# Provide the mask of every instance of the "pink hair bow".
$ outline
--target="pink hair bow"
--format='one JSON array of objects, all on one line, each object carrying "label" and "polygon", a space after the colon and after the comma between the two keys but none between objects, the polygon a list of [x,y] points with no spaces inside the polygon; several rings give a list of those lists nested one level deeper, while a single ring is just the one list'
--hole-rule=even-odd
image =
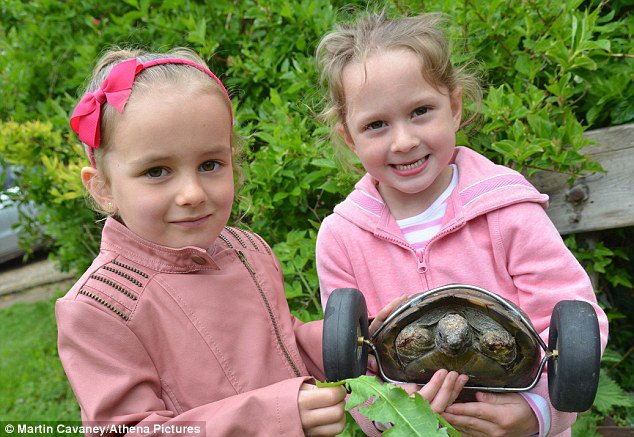
[{"label": "pink hair bow", "polygon": [[[120,112],[122,112],[130,94],[137,71],[138,62],[136,58],[131,58],[114,66],[100,87],[93,92],[85,94],[74,110],[70,122],[71,127],[79,136],[80,140],[91,148],[98,149],[100,144],[100,125],[102,106],[106,101]],[[91,153],[91,163],[94,165]]]},{"label": "pink hair bow", "polygon": [[93,92],[86,93],[74,110],[70,120],[71,128],[78,134],[81,141],[87,145],[91,166],[96,167],[92,150],[100,147],[100,130],[102,106],[106,101],[122,113],[130,95],[136,75],[145,69],[153,66],[165,64],[184,64],[192,66],[207,74],[220,86],[229,103],[230,115],[233,123],[233,115],[229,96],[222,82],[206,67],[190,60],[177,58],[161,58],[141,63],[135,57],[121,62],[113,67],[100,87]]}]

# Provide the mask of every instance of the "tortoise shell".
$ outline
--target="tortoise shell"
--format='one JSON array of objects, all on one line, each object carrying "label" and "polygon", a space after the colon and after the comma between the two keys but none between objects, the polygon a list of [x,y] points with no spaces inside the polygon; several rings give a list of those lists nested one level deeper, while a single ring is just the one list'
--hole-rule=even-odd
[{"label": "tortoise shell", "polygon": [[516,305],[498,296],[475,287],[457,286],[448,286],[414,296],[394,312],[373,335],[372,339],[384,377],[391,381],[427,383],[436,370],[442,368],[455,371],[470,376],[468,385],[474,387],[496,387],[523,388],[531,384],[539,371],[541,348],[529,319]]}]

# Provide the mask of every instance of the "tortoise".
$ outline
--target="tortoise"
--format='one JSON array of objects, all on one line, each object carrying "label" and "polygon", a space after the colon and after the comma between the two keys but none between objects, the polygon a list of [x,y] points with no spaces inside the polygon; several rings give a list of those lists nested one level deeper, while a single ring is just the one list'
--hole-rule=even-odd
[{"label": "tortoise", "polygon": [[600,364],[600,341],[597,317],[593,307],[585,301],[561,301],[555,307],[551,316],[548,347],[537,333],[528,316],[516,305],[500,296],[479,287],[461,284],[451,284],[412,296],[392,312],[370,337],[368,331],[368,317],[364,296],[356,289],[337,289],[330,295],[325,312],[323,338],[323,358],[327,381],[335,381],[360,376],[366,372],[368,352],[375,355],[381,379],[393,383],[412,382],[424,385],[439,368],[453,370],[470,376],[464,399],[472,398],[475,390],[499,392],[519,392],[532,389],[537,383],[547,363],[550,400],[554,407],[561,411],[584,411],[592,405],[597,389]]}]

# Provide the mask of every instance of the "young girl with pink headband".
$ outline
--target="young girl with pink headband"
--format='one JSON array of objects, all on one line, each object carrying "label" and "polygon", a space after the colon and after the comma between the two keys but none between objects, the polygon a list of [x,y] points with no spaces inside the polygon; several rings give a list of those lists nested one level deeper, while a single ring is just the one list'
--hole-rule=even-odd
[{"label": "young girl with pink headband", "polygon": [[59,355],[81,409],[85,426],[111,426],[117,433],[215,436],[226,435],[335,435],[343,430],[345,389],[315,387],[312,377],[324,380],[321,353],[322,322],[303,323],[292,317],[286,301],[280,264],[265,241],[253,232],[227,226],[234,195],[236,141],[230,98],[221,82],[192,51],[178,50],[163,55],[124,50],[106,53],[96,68],[88,90],[73,112],[70,124],[85,145],[91,166],[81,169],[81,179],[97,207],[107,214],[98,256],[73,287],[56,305]]},{"label": "young girl with pink headband", "polygon": [[[449,43],[443,32],[443,18],[438,14],[424,14],[414,17],[390,19],[384,14],[368,14],[351,23],[343,23],[324,37],[316,49],[322,81],[327,85],[327,105],[323,114],[332,125],[335,141],[352,150],[367,171],[346,199],[322,222],[317,239],[317,266],[323,306],[335,288],[357,288],[364,294],[370,318],[390,310],[384,307],[402,294],[411,295],[449,284],[467,284],[486,289],[514,302],[528,314],[537,331],[547,342],[550,318],[554,305],[561,300],[582,300],[593,304],[599,319],[602,349],[607,342],[608,320],[598,304],[587,274],[568,249],[545,212],[548,196],[539,193],[520,173],[494,163],[472,149],[456,146],[456,132],[463,127],[463,96],[478,104],[482,97],[477,77],[452,64]],[[465,435],[568,435],[576,415],[553,410],[548,397],[547,379],[543,376],[532,391],[520,394],[477,393],[477,402],[454,403],[441,414]]]}]

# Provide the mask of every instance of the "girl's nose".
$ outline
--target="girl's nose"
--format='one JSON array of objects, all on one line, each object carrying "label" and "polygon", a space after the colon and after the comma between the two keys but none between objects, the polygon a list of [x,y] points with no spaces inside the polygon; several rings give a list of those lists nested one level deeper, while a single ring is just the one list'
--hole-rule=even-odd
[{"label": "girl's nose", "polygon": [[398,125],[394,127],[394,134],[393,141],[391,147],[392,152],[402,153],[406,153],[415,148],[419,145],[419,140],[413,132],[412,128],[406,125]]},{"label": "girl's nose", "polygon": [[206,193],[200,180],[196,177],[190,177],[188,178],[183,178],[183,182],[179,184],[176,199],[176,203],[181,206],[197,206],[205,202],[206,198]]}]

